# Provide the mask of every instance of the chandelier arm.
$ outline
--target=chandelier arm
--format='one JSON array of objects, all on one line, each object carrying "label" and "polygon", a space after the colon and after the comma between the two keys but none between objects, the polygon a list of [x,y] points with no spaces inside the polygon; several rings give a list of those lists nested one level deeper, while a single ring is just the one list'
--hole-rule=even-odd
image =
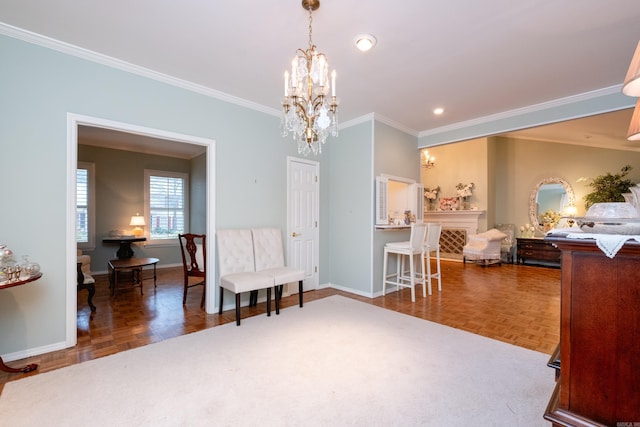
[{"label": "chandelier arm", "polygon": [[325,96],[322,94],[318,94],[313,100],[313,107],[315,112],[317,108],[318,107],[324,104],[324,100]]},{"label": "chandelier arm", "polygon": [[298,116],[301,116],[306,122],[308,117],[307,116],[306,112],[308,104],[306,100],[303,97],[302,100],[293,104],[296,109]]}]

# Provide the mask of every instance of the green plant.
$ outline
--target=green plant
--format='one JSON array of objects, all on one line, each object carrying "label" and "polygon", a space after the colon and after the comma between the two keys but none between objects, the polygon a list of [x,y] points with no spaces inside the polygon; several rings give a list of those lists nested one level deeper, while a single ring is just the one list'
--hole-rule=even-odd
[{"label": "green plant", "polygon": [[584,196],[585,206],[587,209],[592,205],[596,203],[617,202],[624,202],[625,200],[622,194],[629,192],[629,188],[635,185],[632,181],[625,178],[633,166],[627,165],[622,168],[620,173],[614,174],[608,173],[599,176],[592,180],[588,185],[593,191]]}]

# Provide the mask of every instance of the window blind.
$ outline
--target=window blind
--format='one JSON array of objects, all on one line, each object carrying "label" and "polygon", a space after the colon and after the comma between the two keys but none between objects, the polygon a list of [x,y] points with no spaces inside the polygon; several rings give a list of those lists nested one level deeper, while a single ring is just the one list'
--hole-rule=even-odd
[{"label": "window blind", "polygon": [[88,243],[89,239],[89,208],[88,204],[89,198],[89,185],[88,170],[78,168],[76,176],[76,241],[79,243]]},{"label": "window blind", "polygon": [[151,175],[149,179],[149,219],[151,240],[177,238],[179,233],[184,233],[185,225],[185,180],[182,178],[163,176]]}]

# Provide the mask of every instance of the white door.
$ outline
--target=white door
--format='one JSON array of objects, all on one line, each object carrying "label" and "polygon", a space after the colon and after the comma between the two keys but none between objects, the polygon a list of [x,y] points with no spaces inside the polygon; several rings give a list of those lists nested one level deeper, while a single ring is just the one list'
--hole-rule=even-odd
[{"label": "white door", "polygon": [[288,176],[287,181],[287,210],[288,214],[287,225],[288,265],[302,269],[306,272],[304,283],[304,291],[318,289],[319,277],[318,269],[319,255],[319,238],[318,228],[319,206],[319,162],[287,157]]}]

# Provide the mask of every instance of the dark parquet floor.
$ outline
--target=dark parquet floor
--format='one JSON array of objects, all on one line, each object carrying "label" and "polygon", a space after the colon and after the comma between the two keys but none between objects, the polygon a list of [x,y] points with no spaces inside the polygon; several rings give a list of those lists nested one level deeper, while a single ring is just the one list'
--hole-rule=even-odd
[{"label": "dark parquet floor", "polygon": [[[416,302],[412,303],[408,289],[372,299],[333,289],[323,289],[306,292],[304,297],[307,302],[333,295],[340,295],[530,349],[551,354],[559,341],[560,269],[507,264],[486,267],[450,261],[442,261],[443,290],[439,294],[434,283],[434,295],[423,298],[420,289],[416,291]],[[76,347],[6,363],[11,366],[21,366],[28,363],[38,363],[40,368],[30,373],[11,374],[0,372],[0,392],[6,382],[75,364],[193,332],[236,321],[233,309],[221,314],[208,314],[199,307],[202,287],[190,288],[186,305],[182,305],[182,267],[158,269],[158,284],[155,292],[151,281],[145,281],[143,296],[137,288],[122,288],[115,297],[110,297],[106,275],[96,275],[97,291],[93,301],[98,310],[93,314],[87,305],[86,292],[79,293],[77,323],[78,342]],[[242,318],[265,314],[267,304],[261,303],[254,307],[247,307],[242,310]],[[282,307],[297,306],[297,294],[283,299]]]}]

